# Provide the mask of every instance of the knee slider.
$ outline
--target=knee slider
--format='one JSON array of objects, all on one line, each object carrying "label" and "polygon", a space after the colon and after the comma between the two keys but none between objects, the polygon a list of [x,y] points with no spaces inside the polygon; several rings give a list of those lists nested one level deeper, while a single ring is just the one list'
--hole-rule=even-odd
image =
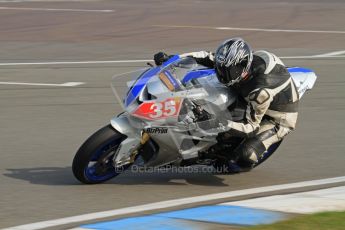
[{"label": "knee slider", "polygon": [[255,138],[248,140],[243,144],[241,151],[242,153],[240,158],[243,160],[253,164],[258,162],[259,159],[262,154],[266,151],[265,147],[261,141]]}]

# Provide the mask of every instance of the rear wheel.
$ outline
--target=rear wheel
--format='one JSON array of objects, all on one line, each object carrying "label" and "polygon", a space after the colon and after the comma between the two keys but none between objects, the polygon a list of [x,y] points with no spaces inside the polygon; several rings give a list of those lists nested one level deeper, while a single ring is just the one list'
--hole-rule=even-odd
[{"label": "rear wheel", "polygon": [[73,173],[76,178],[81,182],[87,184],[94,184],[101,183],[110,179],[118,175],[123,169],[115,169],[113,165],[113,158],[120,144],[126,137],[126,136],[116,131],[111,125],[107,125],[99,130],[87,139],[79,149],[76,154],[73,161],[72,168]]}]

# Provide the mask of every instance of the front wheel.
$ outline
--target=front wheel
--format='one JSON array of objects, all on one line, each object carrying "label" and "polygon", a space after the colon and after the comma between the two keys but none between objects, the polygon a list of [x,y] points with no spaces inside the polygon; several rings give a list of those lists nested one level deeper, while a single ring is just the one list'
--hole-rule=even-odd
[{"label": "front wheel", "polygon": [[120,144],[126,137],[126,136],[116,131],[111,125],[107,125],[99,130],[87,139],[79,149],[76,154],[73,161],[72,168],[73,173],[76,178],[81,182],[87,184],[94,184],[101,183],[110,179],[116,176],[120,173],[121,169],[115,169],[112,161],[115,154]]}]

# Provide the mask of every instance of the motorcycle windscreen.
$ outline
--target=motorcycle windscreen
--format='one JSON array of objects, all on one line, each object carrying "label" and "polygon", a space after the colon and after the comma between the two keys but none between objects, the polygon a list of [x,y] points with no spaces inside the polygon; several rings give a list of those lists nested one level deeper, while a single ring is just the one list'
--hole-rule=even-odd
[{"label": "motorcycle windscreen", "polygon": [[149,70],[147,67],[146,69],[142,69],[135,71],[128,72],[118,75],[113,76],[112,79],[111,86],[114,94],[116,98],[118,104],[124,109],[132,102],[135,101],[136,97],[138,96],[138,92],[145,86],[144,82],[140,81],[140,78]]}]

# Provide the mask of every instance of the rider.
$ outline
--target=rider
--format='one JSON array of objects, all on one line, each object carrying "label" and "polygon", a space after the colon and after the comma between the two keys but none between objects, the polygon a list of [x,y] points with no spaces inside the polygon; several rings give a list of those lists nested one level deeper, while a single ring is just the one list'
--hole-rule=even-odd
[{"label": "rider", "polygon": [[[235,136],[246,138],[235,150],[234,155],[229,163],[231,164],[235,162],[243,168],[250,169],[256,164],[262,155],[271,145],[280,141],[292,130],[295,128],[298,114],[298,102],[299,96],[295,85],[287,69],[283,63],[278,57],[271,53],[263,50],[253,52],[250,46],[241,38],[233,38],[223,42],[218,48],[215,53],[203,51],[183,54],[179,56],[185,57],[188,56],[195,58],[198,63],[215,69],[218,80],[223,84],[236,90],[241,97],[246,101],[246,111],[245,118],[240,122],[226,121],[225,126],[230,130],[218,136],[218,140]],[[159,65],[167,59],[169,56],[162,52],[154,56],[155,63]]]}]

